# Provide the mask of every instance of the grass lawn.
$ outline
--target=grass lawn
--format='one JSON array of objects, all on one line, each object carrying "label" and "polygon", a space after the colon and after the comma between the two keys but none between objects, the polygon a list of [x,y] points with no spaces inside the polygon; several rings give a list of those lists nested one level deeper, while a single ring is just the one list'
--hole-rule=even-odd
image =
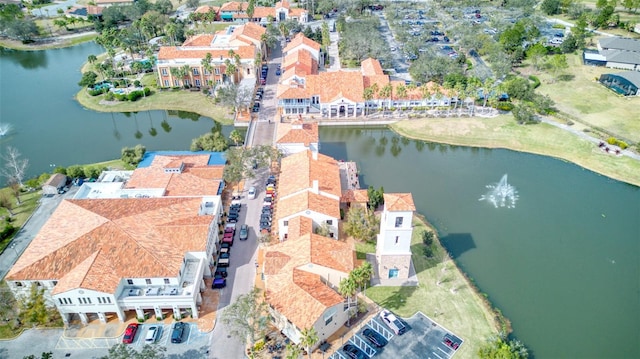
[{"label": "grass lawn", "polygon": [[194,29],[197,33],[215,33],[219,31],[227,28],[233,25],[237,27],[238,23],[233,23],[229,22],[225,23],[219,23],[221,22],[211,24],[206,22],[201,22],[196,25]]},{"label": "grass lawn", "polygon": [[438,241],[434,240],[434,253],[433,258],[427,258],[423,255],[421,237],[422,231],[429,230],[423,221],[416,219],[414,223],[414,229],[412,241],[412,258],[419,281],[419,287],[384,287],[380,286],[369,288],[366,292],[367,296],[383,307],[387,308],[404,317],[408,317],[420,311],[464,339],[464,343],[456,354],[456,358],[475,358],[479,349],[488,337],[497,333],[498,328],[494,320],[494,315],[487,307],[482,298],[467,282],[463,275],[448,256]]},{"label": "grass lawn", "polygon": [[[232,124],[232,118],[227,108],[214,104],[212,99],[200,92],[193,92],[186,90],[175,90],[159,91],[152,89],[152,94],[146,98],[140,99],[134,102],[125,101],[121,102],[113,102],[106,105],[100,103],[104,97],[103,95],[93,97],[88,95],[86,89],[82,89],[76,94],[76,98],[81,105],[92,110],[103,112],[133,112],[151,110],[177,110],[193,112],[203,116],[209,117],[224,124]],[[146,82],[147,77],[145,77],[142,82]]]},{"label": "grass lawn", "polygon": [[355,241],[356,253],[357,259],[366,259],[366,254],[369,253],[375,253],[376,251],[376,244],[374,243],[367,242]]},{"label": "grass lawn", "polygon": [[[21,205],[15,205],[16,201],[14,196],[10,188],[6,187],[0,189],[0,195],[7,196],[11,199],[14,204],[12,222],[13,226],[19,229],[22,226],[35,210],[38,205],[38,201],[41,197],[41,190],[21,194],[20,197]],[[11,241],[13,236],[0,242],[0,252],[1,254]],[[0,208],[0,217],[9,216],[9,212],[4,208]]]},{"label": "grass lawn", "polygon": [[598,148],[596,144],[584,140],[569,132],[544,123],[533,125],[518,125],[513,119],[511,115],[503,115],[493,118],[443,118],[399,121],[389,127],[405,137],[436,142],[476,147],[501,148],[550,156],[563,159],[577,164],[593,171],[618,180],[640,186],[640,162],[625,156],[615,156],[607,154]]},{"label": "grass lawn", "polygon": [[621,72],[620,70],[611,69],[600,67],[582,65],[581,55],[567,55],[569,67],[567,73],[574,76],[571,81],[551,81],[551,75],[543,72],[534,73],[541,79],[541,86],[536,90],[551,97],[555,101],[557,109],[575,118],[576,120],[597,128],[602,128],[616,135],[616,137],[630,139],[633,143],[640,142],[640,115],[638,111],[640,107],[640,97],[626,98],[618,95],[601,85],[597,80],[601,74]]}]

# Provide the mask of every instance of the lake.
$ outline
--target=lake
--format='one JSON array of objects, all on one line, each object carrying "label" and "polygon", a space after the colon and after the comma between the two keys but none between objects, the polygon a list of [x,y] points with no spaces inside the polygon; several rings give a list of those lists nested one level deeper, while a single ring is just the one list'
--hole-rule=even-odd
[{"label": "lake", "polygon": [[[443,145],[404,139],[385,129],[321,128],[321,152],[339,159],[358,161],[361,186],[384,187],[385,192],[412,192],[417,209],[436,227],[443,243],[461,267],[490,299],[513,323],[514,335],[523,341],[537,358],[640,358],[640,202],[640,188],[609,179],[571,164],[551,158],[505,150],[495,150]],[[513,208],[496,207],[487,201],[478,201],[505,174],[519,196]]]},{"label": "lake", "polygon": [[[554,159],[510,151],[448,146],[403,139],[386,130],[377,128],[322,128],[321,133],[321,151],[338,159],[357,161],[363,185],[384,186],[386,192],[412,192],[418,210],[436,226],[444,244],[459,264],[513,323],[514,334],[526,344],[537,358],[640,358],[640,192],[638,188],[609,179],[571,164]],[[0,140],[0,148],[15,146],[30,162],[29,175],[52,171],[52,167],[103,161],[119,157],[121,148],[141,143],[151,150],[188,150],[192,139],[210,130],[214,123],[211,119],[188,113],[172,113],[165,111],[142,111],[136,114],[100,113],[83,109],[73,98],[78,89],[79,68],[89,55],[102,53],[98,45],[87,43],[70,48],[33,52],[0,51],[0,123],[11,123],[12,131]],[[478,200],[505,174],[520,196],[513,208],[495,208],[490,202]],[[223,133],[228,134],[232,127],[224,126]]]},{"label": "lake", "polygon": [[[136,113],[103,113],[85,109],[73,98],[80,88],[77,84],[81,77],[79,69],[91,53],[97,55],[105,51],[98,45],[92,42],[68,48],[42,51],[25,52],[0,49],[0,123],[10,125],[11,131],[0,139],[0,150],[4,151],[6,146],[16,147],[29,162],[28,177],[32,177],[44,172],[51,172],[54,166],[65,166],[109,160],[119,158],[122,148],[143,144],[149,150],[188,150],[192,139],[211,130],[215,123],[212,119],[188,112],[176,111],[143,111]],[[227,137],[233,126],[223,126],[223,132]]]}]

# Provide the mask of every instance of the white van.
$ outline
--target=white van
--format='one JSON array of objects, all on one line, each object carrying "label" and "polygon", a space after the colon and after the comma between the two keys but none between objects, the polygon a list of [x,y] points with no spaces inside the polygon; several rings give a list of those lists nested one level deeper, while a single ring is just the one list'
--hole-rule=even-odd
[{"label": "white van", "polygon": [[155,343],[158,338],[160,329],[158,325],[153,325],[151,326],[150,326],[147,332],[145,339],[145,343]]}]

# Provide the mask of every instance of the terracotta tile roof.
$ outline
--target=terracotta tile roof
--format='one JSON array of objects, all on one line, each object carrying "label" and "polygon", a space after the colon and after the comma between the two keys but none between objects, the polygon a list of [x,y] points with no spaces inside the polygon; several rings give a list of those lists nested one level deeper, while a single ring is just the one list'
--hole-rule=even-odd
[{"label": "terracotta tile roof", "polygon": [[303,44],[308,46],[316,51],[319,51],[321,47],[318,43],[308,38],[301,32],[297,34],[285,48],[283,51],[283,53],[287,54],[292,51],[293,51],[299,46],[303,45]]},{"label": "terracotta tile roof", "polygon": [[332,194],[339,198],[341,194],[341,188],[339,168],[337,161],[328,156],[318,153],[315,160],[313,154],[309,149],[283,158],[281,162],[281,171],[280,182],[278,186],[279,198],[283,198],[289,195],[305,189],[311,189],[313,186],[313,181],[318,179],[319,189],[320,191]]},{"label": "terracotta tile roof", "polygon": [[378,88],[378,93],[374,93],[374,98],[379,98],[379,93],[380,89],[381,89],[389,83],[389,77],[386,75],[374,75],[372,76],[363,76],[363,84],[364,88],[370,87],[374,85],[375,84],[377,84]]},{"label": "terracotta tile roof", "polygon": [[248,7],[248,2],[226,2],[228,3],[224,3],[220,8],[220,12],[236,12],[240,9],[245,12]]},{"label": "terracotta tile roof", "polygon": [[416,210],[411,193],[384,193],[384,202],[385,210],[390,211],[414,211]]},{"label": "terracotta tile roof", "polygon": [[267,18],[272,15],[275,19],[276,12],[275,14],[275,8],[273,7],[255,7],[254,10],[253,18]]},{"label": "terracotta tile roof", "polygon": [[[228,58],[229,49],[194,49],[187,47],[181,47],[161,46],[158,55],[158,60],[192,59],[201,59],[205,57],[207,53],[210,53],[214,59],[222,57],[224,59]],[[255,59],[256,50],[255,46],[239,46],[233,50],[234,52],[239,55],[241,59]]]},{"label": "terracotta tile roof", "polygon": [[292,8],[290,9],[289,10],[289,16],[293,16],[298,17],[302,16],[302,14],[307,12],[308,11],[302,8]]},{"label": "terracotta tile roof", "polygon": [[178,275],[186,251],[204,251],[211,217],[198,215],[202,198],[175,198],[63,200],[7,275],[8,280],[58,280],[54,294],[77,288],[82,288],[113,293],[123,278],[174,277]]},{"label": "terracotta tile roof", "polygon": [[298,121],[291,123],[282,123],[277,126],[276,143],[282,144],[287,143],[303,143],[307,148],[312,143],[319,143],[319,138],[318,123],[316,122],[304,123]]},{"label": "terracotta tile roof", "polygon": [[205,14],[210,12],[211,11],[215,12],[216,13],[218,12],[220,8],[215,6],[214,6],[202,5],[204,6],[199,6],[195,11],[195,13],[201,14]]},{"label": "terracotta tile roof", "polygon": [[363,75],[367,76],[380,75],[384,75],[382,67],[379,61],[375,59],[371,58],[362,61],[361,64],[361,71]]},{"label": "terracotta tile roof", "polygon": [[88,5],[89,6],[86,6],[88,15],[102,15],[104,8],[105,7]]},{"label": "terracotta tile roof", "polygon": [[[222,179],[224,165],[208,166],[209,155],[195,155],[171,156],[157,155],[150,166],[136,169],[123,188],[165,188],[165,196],[190,196],[217,195],[218,188]],[[185,164],[181,173],[165,172],[165,168],[172,168],[181,163]]]},{"label": "terracotta tile roof", "polygon": [[307,90],[301,85],[293,84],[293,83],[288,85],[280,84],[277,87],[276,96],[280,99],[288,99],[309,98],[310,96]]},{"label": "terracotta tile roof", "polygon": [[363,92],[364,86],[363,77],[360,72],[346,71],[338,71],[334,72],[323,72],[316,75],[310,75],[306,77],[307,92],[311,95],[318,95],[321,103],[325,103],[332,102],[340,98],[344,98],[354,102],[363,102]]},{"label": "terracotta tile roof", "polygon": [[191,37],[185,40],[185,41],[182,45],[182,47],[191,47],[189,46],[198,47],[207,47],[211,46],[212,43],[215,36],[216,35],[210,34],[200,34]]},{"label": "terracotta tile roof", "polygon": [[340,214],[339,209],[339,200],[316,194],[309,191],[305,191],[285,198],[279,198],[277,206],[277,220],[309,210],[324,214],[334,218],[339,218]]},{"label": "terracotta tile roof", "polygon": [[292,66],[292,67],[284,71],[280,78],[280,83],[284,83],[289,79],[295,77],[303,78],[310,73],[306,70],[300,67]]},{"label": "terracotta tile roof", "polygon": [[367,203],[368,201],[368,193],[366,189],[360,189],[356,190],[351,189],[347,190],[344,190],[342,193],[341,202]]},{"label": "terracotta tile roof", "polygon": [[285,56],[282,64],[282,68],[286,71],[294,67],[298,68],[304,71],[308,74],[318,74],[318,64],[310,52],[304,49],[300,49]]},{"label": "terracotta tile roof", "polygon": [[[341,303],[345,300],[336,292],[324,283],[319,275],[305,271],[305,267],[310,269],[312,264],[339,271],[346,277],[355,266],[353,247],[347,243],[313,234],[307,234],[295,240],[288,240],[268,248],[265,257],[264,272],[267,277],[266,283],[267,297],[269,304],[299,328],[308,328],[320,317],[327,308]],[[337,282],[341,278],[331,278]]]},{"label": "terracotta tile roof", "polygon": [[290,7],[290,3],[288,1],[284,0],[278,2],[276,2],[274,6],[274,8],[285,8],[289,9]]},{"label": "terracotta tile roof", "polygon": [[289,219],[288,223],[287,240],[295,240],[299,238],[303,235],[310,233],[312,233],[313,229],[313,222],[311,218],[303,216],[297,216]]},{"label": "terracotta tile roof", "polygon": [[251,22],[249,22],[241,26],[236,27],[233,33],[232,32],[232,37],[237,36],[245,36],[249,38],[257,41],[261,41],[262,35],[266,33],[266,29],[258,24]]}]

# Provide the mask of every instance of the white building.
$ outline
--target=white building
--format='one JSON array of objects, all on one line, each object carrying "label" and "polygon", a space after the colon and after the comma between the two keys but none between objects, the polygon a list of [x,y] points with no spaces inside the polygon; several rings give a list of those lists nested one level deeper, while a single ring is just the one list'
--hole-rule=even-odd
[{"label": "white building", "polygon": [[286,156],[296,153],[308,150],[314,152],[318,152],[319,148],[319,134],[317,122],[310,122],[304,123],[301,121],[295,121],[291,123],[281,123],[277,125],[276,142],[276,147]]},{"label": "white building", "polygon": [[398,278],[405,279],[409,277],[409,271],[411,264],[411,240],[413,231],[412,218],[415,207],[411,193],[400,193],[390,194],[384,193],[384,209],[381,216],[380,223],[380,232],[377,239],[376,250],[376,257],[378,265],[378,272],[381,279]]}]

